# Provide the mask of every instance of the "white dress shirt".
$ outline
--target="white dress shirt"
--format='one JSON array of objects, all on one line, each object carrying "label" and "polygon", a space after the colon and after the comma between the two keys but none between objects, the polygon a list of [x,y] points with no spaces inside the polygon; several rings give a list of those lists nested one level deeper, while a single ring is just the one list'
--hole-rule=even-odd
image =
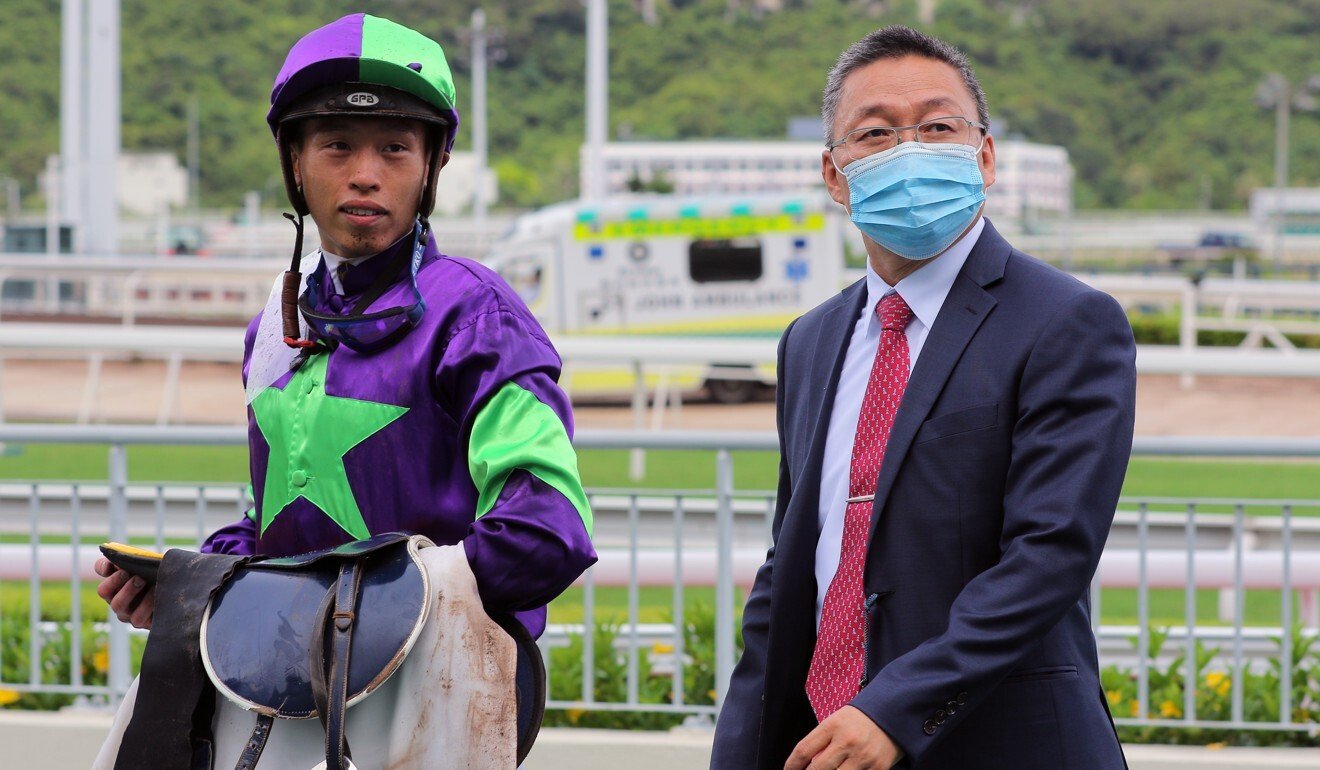
[{"label": "white dress shirt", "polygon": [[817,584],[816,619],[818,627],[825,594],[838,568],[849,483],[852,450],[861,406],[878,346],[881,329],[875,310],[881,298],[896,290],[913,311],[914,316],[905,330],[909,351],[909,373],[916,364],[926,338],[957,276],[984,228],[984,217],[978,219],[968,233],[938,257],[901,280],[892,288],[875,273],[868,260],[866,274],[868,298],[855,324],[843,364],[838,388],[831,411],[823,459],[818,513],[820,533],[815,558],[815,573]]}]

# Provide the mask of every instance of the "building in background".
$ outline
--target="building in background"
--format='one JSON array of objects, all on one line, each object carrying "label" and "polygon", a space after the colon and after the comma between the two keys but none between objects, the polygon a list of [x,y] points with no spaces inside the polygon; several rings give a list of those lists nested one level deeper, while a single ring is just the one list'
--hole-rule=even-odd
[{"label": "building in background", "polygon": [[1320,237],[1320,188],[1288,188],[1281,191],[1276,188],[1259,188],[1252,192],[1249,205],[1251,216],[1258,233],[1262,236],[1278,228],[1283,236]]},{"label": "building in background", "polygon": [[[439,217],[454,216],[471,213],[475,190],[478,183],[478,172],[474,153],[455,151],[441,172],[437,185],[435,216]],[[494,170],[488,168],[484,176],[485,193],[484,200],[488,206],[493,206],[498,200],[498,180]]]},{"label": "building in background", "polygon": [[[122,153],[118,156],[116,168],[116,199],[121,214],[154,217],[172,208],[179,208],[188,204],[188,177],[186,168],[182,166],[173,152],[141,152],[137,153]],[[39,178],[40,188],[44,191],[50,190],[52,181],[44,171]]]},{"label": "building in background", "polygon": [[[607,195],[644,191],[669,192],[683,196],[739,194],[802,194],[822,192],[821,163],[821,140],[777,141],[710,140],[677,142],[612,142],[603,147]],[[1071,213],[1073,171],[1066,148],[1010,139],[996,142],[996,181],[988,196],[988,213],[1003,229],[1034,232],[1046,221],[1064,218]]]},{"label": "building in background", "polygon": [[1072,193],[1073,171],[1066,148],[1010,138],[996,142],[995,182],[987,193],[987,214],[1004,229],[1032,233],[1051,228],[1049,223],[1070,217],[1072,210]]},{"label": "building in background", "polygon": [[[790,195],[819,192],[824,189],[820,174],[821,142],[792,141],[708,140],[673,142],[612,142],[603,146],[607,195],[611,196],[633,192],[671,192],[680,196],[781,193]],[[582,169],[586,169],[584,148]]]}]

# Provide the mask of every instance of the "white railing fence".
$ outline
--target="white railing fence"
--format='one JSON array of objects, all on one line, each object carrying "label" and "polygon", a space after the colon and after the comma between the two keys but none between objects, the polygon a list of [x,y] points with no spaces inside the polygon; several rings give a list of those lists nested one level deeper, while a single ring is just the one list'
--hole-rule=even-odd
[{"label": "white railing fence", "polygon": [[[1298,679],[1319,668],[1320,500],[1177,499],[1148,498],[1122,501],[1090,595],[1102,662],[1126,673],[1112,695],[1123,725],[1314,731],[1320,682]],[[574,711],[624,711],[709,720],[718,712],[737,655],[738,591],[748,589],[769,541],[775,493],[738,487],[734,453],[777,451],[774,434],[741,432],[648,432],[582,431],[575,442],[580,449],[652,450],[660,463],[667,450],[709,450],[716,478],[712,489],[656,490],[590,490],[600,562],[579,579],[571,598],[552,605],[549,629],[540,642],[551,672],[551,708]],[[103,613],[84,606],[83,590],[94,579],[95,543],[106,538],[153,547],[192,547],[217,526],[238,519],[249,503],[243,485],[234,483],[130,483],[126,448],[131,445],[245,445],[244,429],[0,424],[0,445],[89,443],[107,446],[106,477],[72,482],[0,480],[0,629],[18,630],[0,651],[0,690],[90,698],[112,704],[129,686],[135,633],[119,623],[87,624],[83,619]],[[1320,440],[1138,439],[1133,455],[1320,458]],[[1177,703],[1152,701],[1173,680],[1185,683]],[[88,657],[105,670],[103,685],[85,675]],[[1164,637],[1162,647],[1151,653],[1153,634]],[[100,638],[108,639],[108,654],[97,652]],[[1206,621],[1205,599],[1218,611]]]}]

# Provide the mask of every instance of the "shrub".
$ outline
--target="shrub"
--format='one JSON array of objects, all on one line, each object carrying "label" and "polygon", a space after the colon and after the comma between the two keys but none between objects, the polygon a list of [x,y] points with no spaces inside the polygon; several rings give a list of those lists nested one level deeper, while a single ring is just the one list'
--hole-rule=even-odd
[{"label": "shrub", "polygon": [[[1241,746],[1320,746],[1320,647],[1315,636],[1305,633],[1299,623],[1292,628],[1291,721],[1304,724],[1315,723],[1317,728],[1310,733],[1297,731],[1241,730],[1221,728],[1143,727],[1119,726],[1120,739],[1129,743],[1222,744]],[[1149,694],[1146,713],[1151,719],[1183,719],[1186,687],[1186,656],[1180,655],[1162,669],[1154,664],[1168,637],[1167,629],[1152,629],[1147,650]],[[1195,719],[1226,722],[1230,717],[1234,682],[1230,673],[1209,668],[1221,651],[1217,648],[1207,648],[1198,641],[1195,645]],[[1244,721],[1251,722],[1276,722],[1280,720],[1280,694],[1283,675],[1279,657],[1274,657],[1263,672],[1246,667],[1241,678]],[[1139,702],[1137,672],[1111,665],[1101,671],[1101,684],[1116,718],[1137,717]],[[1274,639],[1282,651],[1282,638]]]}]

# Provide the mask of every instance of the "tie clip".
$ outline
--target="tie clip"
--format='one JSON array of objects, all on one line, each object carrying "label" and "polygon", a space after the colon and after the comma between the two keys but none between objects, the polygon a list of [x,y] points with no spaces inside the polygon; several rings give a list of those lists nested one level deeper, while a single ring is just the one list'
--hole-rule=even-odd
[{"label": "tie clip", "polygon": [[875,498],[874,494],[870,494],[868,495],[864,495],[853,497],[846,498],[846,504],[873,502]]}]

